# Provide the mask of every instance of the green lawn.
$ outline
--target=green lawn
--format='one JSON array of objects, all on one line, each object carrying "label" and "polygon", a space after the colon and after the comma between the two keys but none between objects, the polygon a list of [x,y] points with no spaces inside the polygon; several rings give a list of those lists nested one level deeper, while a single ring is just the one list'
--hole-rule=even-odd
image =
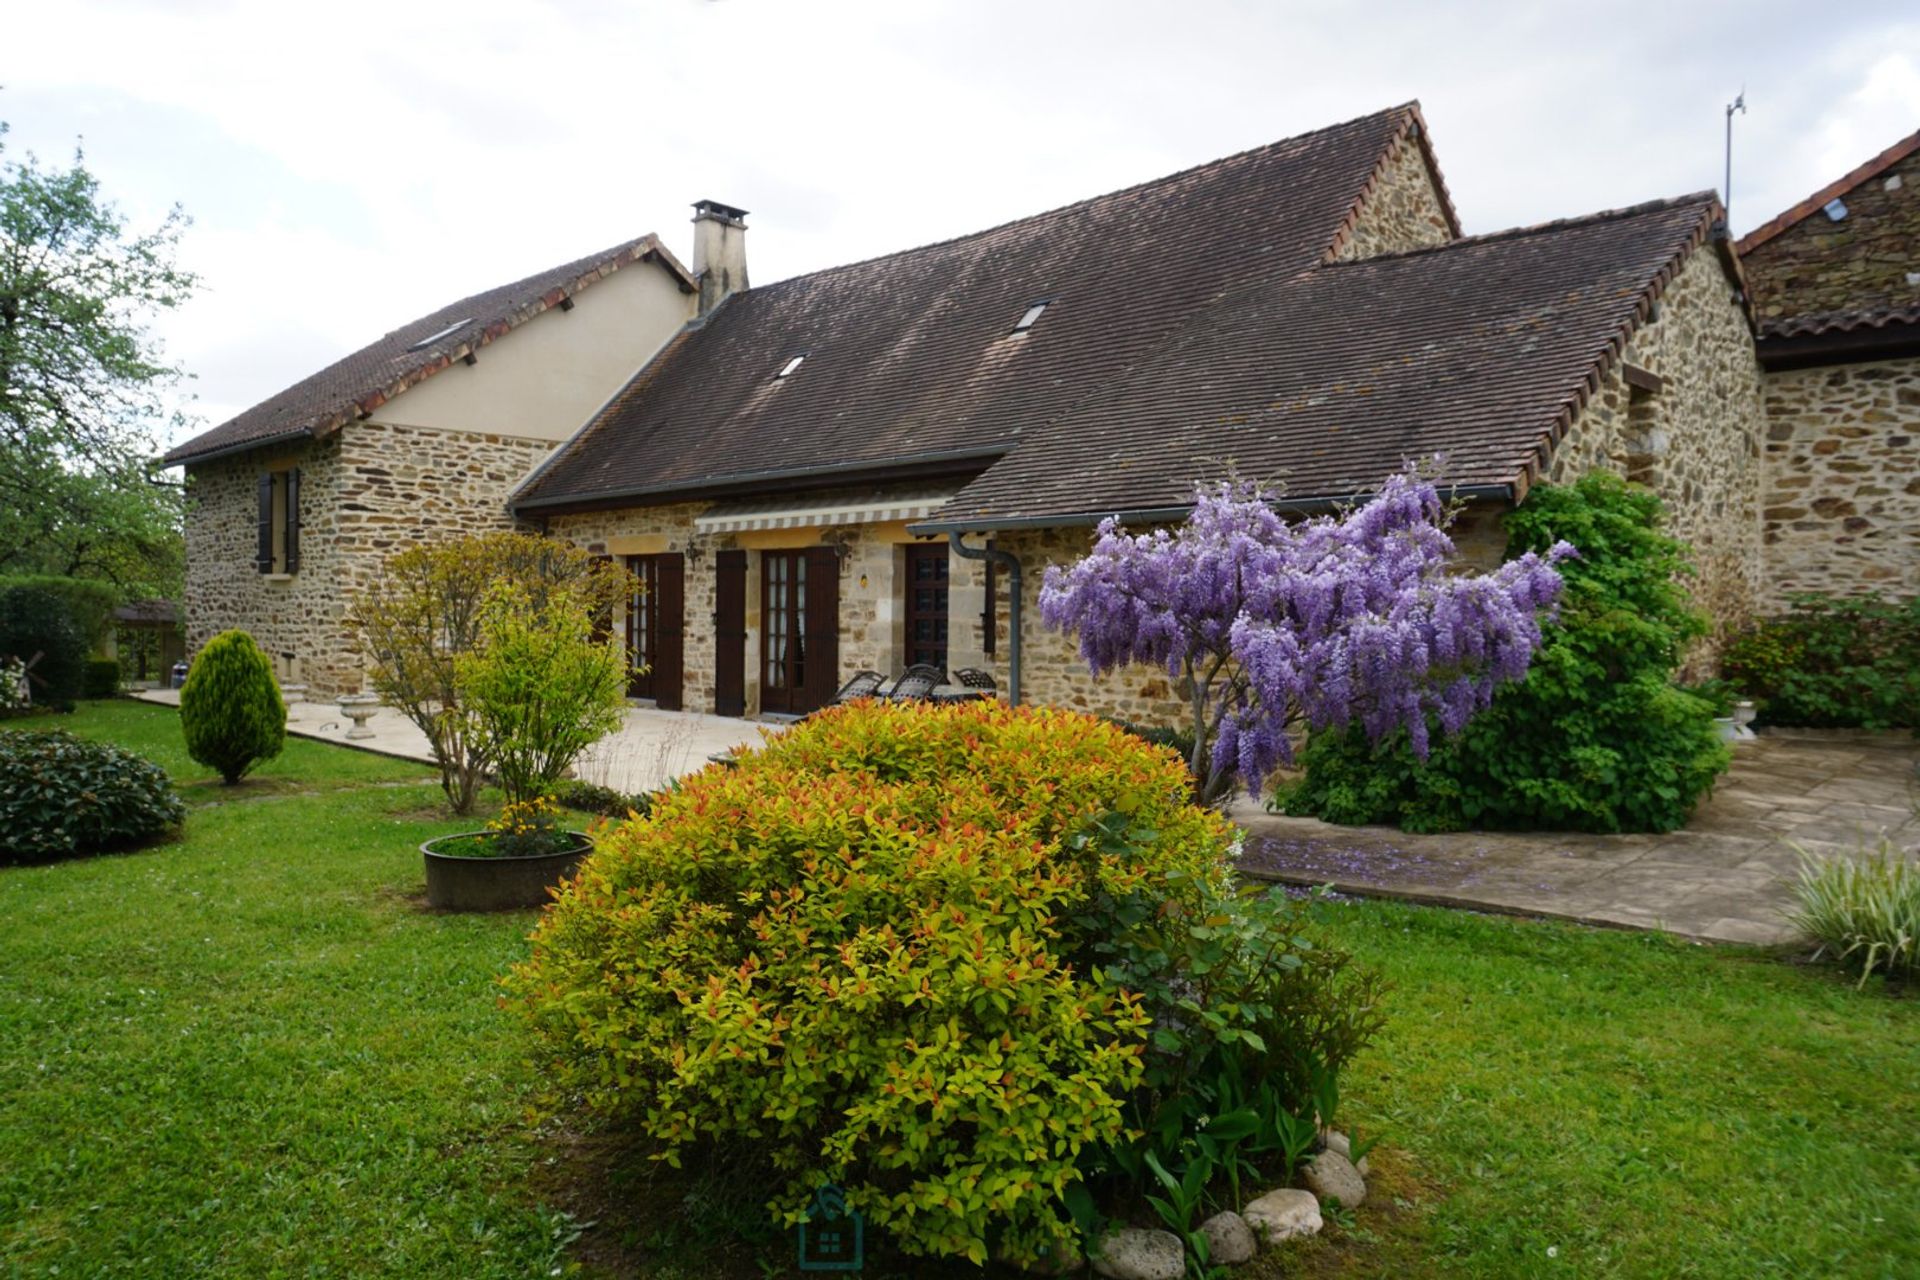
[{"label": "green lawn", "polygon": [[[540,1200],[577,1204],[544,1163],[553,1150],[527,1129],[517,1028],[495,1005],[492,978],[521,953],[531,916],[444,917],[419,909],[419,841],[466,825],[436,815],[437,789],[421,767],[300,740],[242,788],[222,789],[183,757],[172,711],[119,702],[87,705],[64,726],[125,744],[168,766],[193,799],[184,839],[143,852],[0,873],[0,1275],[528,1277],[565,1269],[569,1221]],[[1265,1274],[1364,1276],[1920,1276],[1920,1001],[1858,992],[1833,975],[1749,951],[1385,904],[1330,907],[1339,937],[1395,981],[1388,1032],[1345,1082],[1351,1121],[1377,1134],[1375,1202]],[[706,1275],[694,1237],[670,1220],[594,1257],[672,1258],[645,1274]]]}]

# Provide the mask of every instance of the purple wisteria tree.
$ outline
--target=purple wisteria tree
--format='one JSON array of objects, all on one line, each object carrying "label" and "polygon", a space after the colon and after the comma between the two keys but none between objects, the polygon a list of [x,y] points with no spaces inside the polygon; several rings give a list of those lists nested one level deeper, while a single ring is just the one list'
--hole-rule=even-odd
[{"label": "purple wisteria tree", "polygon": [[1224,798],[1236,778],[1255,791],[1275,766],[1292,760],[1291,730],[1361,723],[1376,742],[1397,726],[1406,728],[1417,755],[1426,756],[1431,720],[1452,734],[1488,703],[1497,685],[1523,677],[1540,642],[1540,618],[1558,599],[1562,580],[1551,565],[1574,550],[1563,542],[1543,558],[1530,553],[1486,575],[1449,573],[1455,546],[1445,531],[1446,511],[1434,486],[1410,470],[1389,478],[1375,498],[1347,514],[1287,522],[1259,489],[1239,483],[1197,487],[1192,515],[1182,526],[1132,535],[1110,518],[1101,525],[1091,554],[1069,567],[1048,568],[1038,602],[1044,622],[1079,637],[1080,652],[1096,675],[1135,662],[1164,667],[1189,699],[1194,746],[1190,764],[1203,801]]}]

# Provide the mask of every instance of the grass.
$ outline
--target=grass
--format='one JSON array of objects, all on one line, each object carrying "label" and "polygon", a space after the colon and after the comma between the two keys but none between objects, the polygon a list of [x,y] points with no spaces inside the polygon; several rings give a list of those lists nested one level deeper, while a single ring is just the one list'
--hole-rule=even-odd
[{"label": "grass", "polygon": [[427,816],[440,793],[424,767],[298,739],[240,788],[198,785],[205,771],[184,760],[172,711],[120,703],[89,705],[63,725],[89,737],[109,737],[168,765],[196,799],[182,840],[141,853],[0,870],[0,1275],[14,1276],[314,1276],[523,1277],[550,1272],[570,1227],[524,1191],[535,1153],[520,1116],[525,1074],[514,1033],[496,1006],[491,978],[522,953],[531,913],[489,917],[435,916],[419,909],[420,841],[472,823]]},{"label": "grass", "polygon": [[[588,1274],[760,1276],[749,1254],[711,1249],[671,1179],[620,1182],[602,1147],[533,1133],[521,1110],[529,1080],[515,1026],[495,1005],[492,978],[522,953],[531,916],[437,917],[418,908],[420,840],[469,827],[435,814],[438,792],[424,768],[299,739],[241,788],[223,788],[183,757],[171,711],[117,703],[88,705],[65,726],[139,750],[180,776],[195,806],[181,841],[142,852],[0,873],[0,1275],[530,1277],[583,1265]],[[1314,1243],[1240,1273],[1251,1277],[1856,1276],[1920,1276],[1920,1002],[1857,991],[1840,974],[1755,951],[1375,902],[1329,907],[1335,935],[1394,980],[1387,1031],[1344,1081],[1348,1122],[1380,1138],[1370,1203]],[[569,1252],[578,1225],[555,1206],[607,1222]]]}]

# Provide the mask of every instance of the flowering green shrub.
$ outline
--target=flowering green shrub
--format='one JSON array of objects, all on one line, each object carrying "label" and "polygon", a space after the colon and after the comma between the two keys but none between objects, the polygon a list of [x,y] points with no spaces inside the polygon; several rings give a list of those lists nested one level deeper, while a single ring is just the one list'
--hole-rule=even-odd
[{"label": "flowering green shrub", "polygon": [[1808,595],[1796,597],[1789,614],[1755,623],[1730,641],[1721,659],[1724,673],[1742,692],[1759,700],[1762,723],[1799,726],[1884,728],[1920,726],[1920,598],[1895,604],[1875,597],[1854,598]]},{"label": "flowering green shrub", "polygon": [[[1230,827],[1192,804],[1180,761],[1091,716],[986,703],[935,709],[868,703],[834,709],[793,729],[728,769],[712,768],[657,796],[651,815],[609,832],[545,915],[508,987],[543,1044],[555,1096],[638,1126],[673,1163],[697,1143],[747,1143],[784,1175],[770,1207],[794,1222],[819,1184],[839,1184],[851,1204],[913,1254],[1058,1258],[1074,1236],[1060,1204],[1087,1146],[1121,1141],[1129,1099],[1142,1081],[1148,1012],[1093,965],[1095,904],[1151,896],[1169,912],[1195,912],[1207,885],[1223,882]],[[1118,814],[1131,832],[1123,847],[1096,836]]]},{"label": "flowering green shrub", "polygon": [[1692,607],[1681,584],[1691,571],[1685,545],[1661,532],[1659,498],[1608,473],[1594,473],[1569,486],[1539,486],[1506,520],[1509,557],[1539,552],[1564,539],[1580,551],[1557,565],[1565,586],[1560,610],[1523,681],[1503,687],[1460,735],[1437,744],[1424,762],[1401,733],[1377,745],[1357,730],[1316,733],[1303,755],[1305,777],[1275,797],[1287,811],[1341,823],[1392,823],[1414,831],[1486,828],[1664,831],[1680,826],[1732,757],[1713,724],[1715,706],[1677,686],[1672,678],[1689,644],[1705,633],[1705,620]]},{"label": "flowering green shrub", "polygon": [[63,731],[0,733],[0,861],[32,861],[125,848],[155,839],[184,820],[184,808],[163,769],[109,744],[85,741]]}]

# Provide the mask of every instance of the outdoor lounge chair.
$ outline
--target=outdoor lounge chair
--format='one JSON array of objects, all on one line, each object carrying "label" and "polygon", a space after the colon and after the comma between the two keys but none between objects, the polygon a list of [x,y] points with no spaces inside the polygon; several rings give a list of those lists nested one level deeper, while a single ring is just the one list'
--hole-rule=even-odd
[{"label": "outdoor lounge chair", "polygon": [[927,701],[936,687],[946,683],[946,673],[939,668],[928,664],[916,664],[907,668],[895,683],[886,696],[890,701]]},{"label": "outdoor lounge chair", "polygon": [[957,683],[967,689],[997,692],[997,681],[991,672],[974,668],[964,668],[954,672]]},{"label": "outdoor lounge chair", "polygon": [[862,670],[855,673],[830,699],[829,705],[837,705],[858,699],[878,696],[881,688],[885,682],[885,678],[880,672],[871,670]]}]

